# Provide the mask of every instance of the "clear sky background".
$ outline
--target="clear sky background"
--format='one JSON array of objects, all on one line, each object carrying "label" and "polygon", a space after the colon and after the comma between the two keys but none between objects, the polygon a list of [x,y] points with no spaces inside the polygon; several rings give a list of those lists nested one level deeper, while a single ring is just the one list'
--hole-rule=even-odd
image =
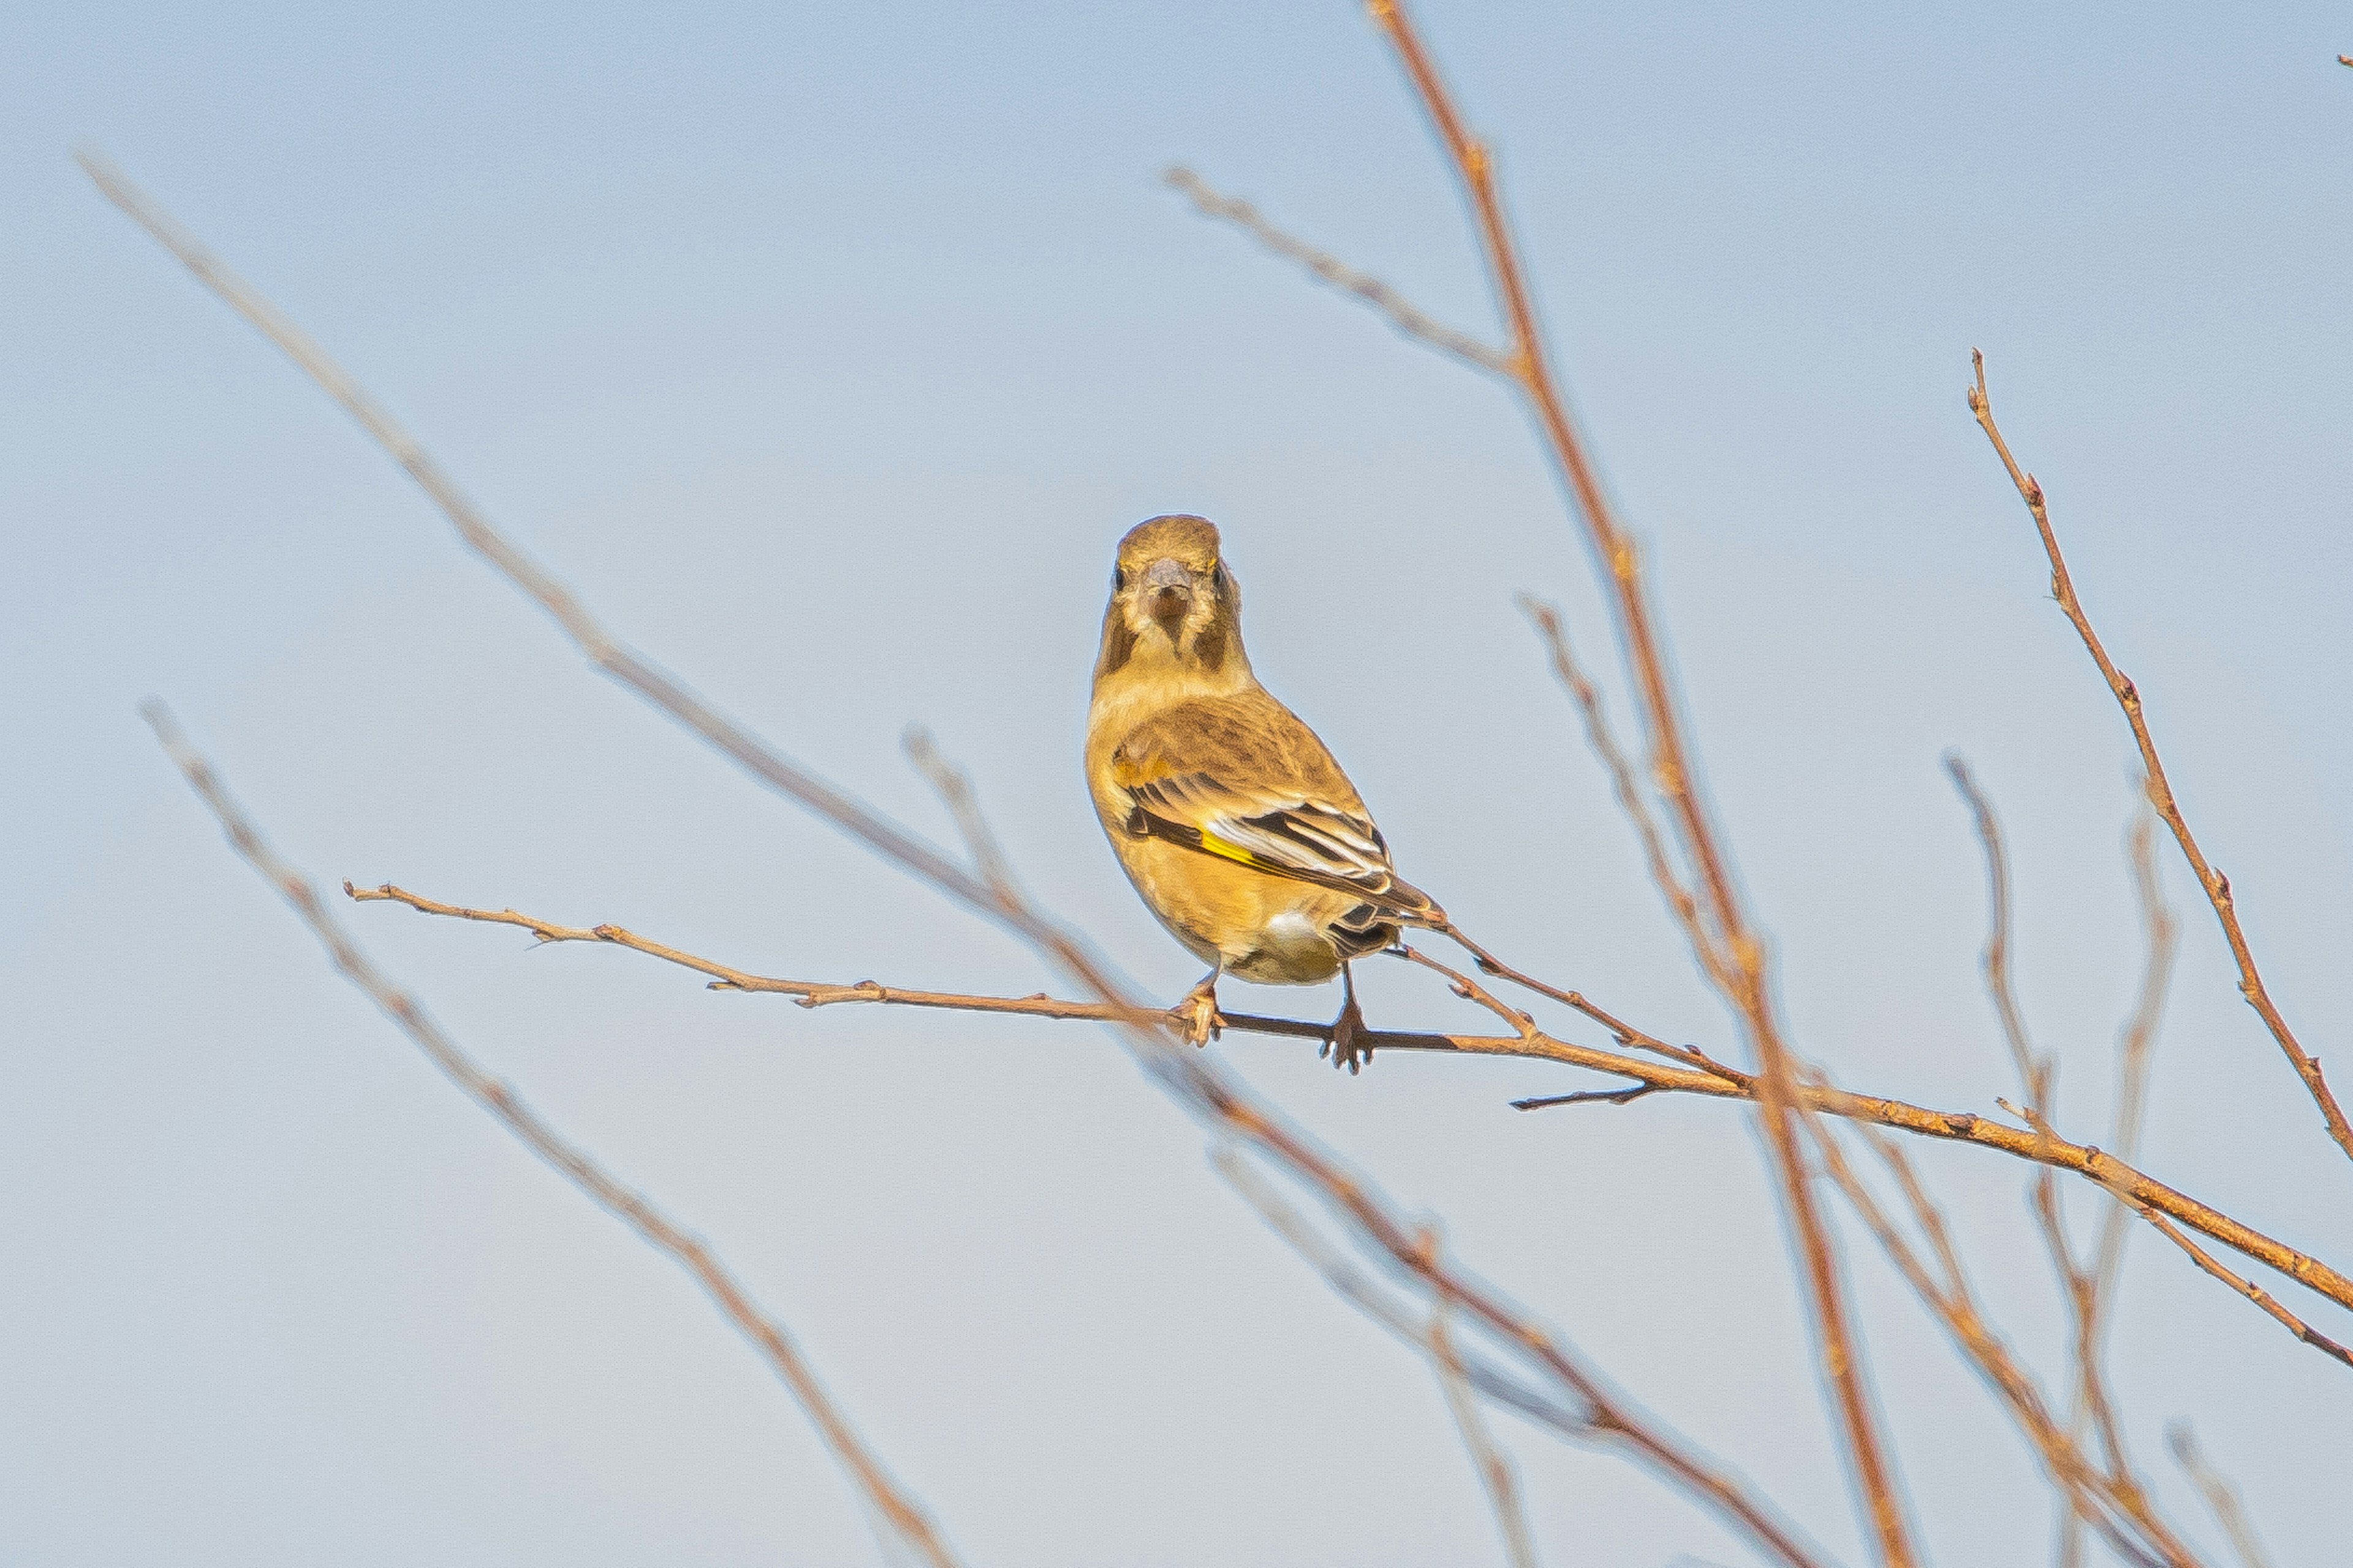
[{"label": "clear sky background", "polygon": [[[267,889],[232,859],[132,713],[172,700],[284,847],[321,879],[618,923],[771,973],[1027,993],[1046,982],[1029,955],[748,784],[580,663],[463,552],[404,478],[270,350],[109,208],[68,162],[105,149],[363,376],[497,517],[619,630],[795,755],[931,832],[941,815],[897,753],[901,730],[927,722],[976,778],[1040,898],[1174,997],[1191,961],[1148,921],[1104,847],[1078,767],[1086,681],[1113,542],[1134,521],[1191,509],[1223,525],[1259,670],[1346,760],[1402,868],[1493,942],[1657,1031],[1726,1044],[1517,613],[1525,588],[1561,603],[1600,663],[1607,637],[1589,577],[1529,432],[1507,398],[1316,289],[1155,183],[1178,159],[1456,322],[1493,323],[1457,200],[1389,61],[1347,6],[17,6],[8,14],[0,140],[0,1552],[13,1563],[797,1564],[874,1561],[862,1515],[777,1386],[681,1277],[511,1144],[338,980]],[[2332,1067],[2353,1063],[2353,28],[2343,8],[1428,5],[1438,52],[1502,165],[1571,388],[1646,543],[1744,884],[1770,925],[1799,1045],[1845,1082],[1988,1112],[2013,1091],[1977,974],[1981,868],[1937,763],[1957,746],[2004,810],[2020,865],[2020,958],[2026,1005],[2064,1061],[2062,1122],[2105,1136],[2111,1054],[2139,950],[2122,847],[2134,802],[2128,740],[2048,594],[2024,513],[1962,399],[1972,345],[1986,349],[2008,434],[2044,480],[2092,615],[2139,682],[2193,823],[2231,878],[2276,996]],[[1425,1369],[1331,1298],[1214,1178],[1201,1136],[1105,1038],[1075,1025],[786,1007],[611,952],[432,921],[394,909],[348,910],[358,933],[498,1072],[740,1265],[976,1564],[1406,1564],[1493,1560],[1477,1488]],[[1539,1064],[1386,1057],[1356,1080],[1277,1041],[1216,1047],[1461,1250],[1851,1560],[1856,1550],[1748,1121],[1737,1110],[1664,1101],[1521,1116],[1513,1097],[1587,1086]],[[2353,1382],[2145,1233],[2115,1342],[2131,1433],[2164,1472],[2159,1432],[2191,1416],[2281,1565],[2340,1551]],[[2158,1067],[2146,1166],[2340,1268],[2353,1258],[2353,1176],[2252,1014],[2188,874],[2168,861],[2184,957]],[[2037,1559],[2047,1513],[2006,1422],[1881,1268],[1854,1251],[1873,1358],[1925,1531],[1947,1564]],[[1742,1561],[1740,1549],[1644,1477],[1508,1425],[1548,1562]],[[2042,1367],[2063,1366],[2056,1302],[2009,1161],[1925,1150],[2006,1327]],[[1377,1024],[1483,1027],[1424,974],[1366,977]],[[1236,989],[1234,1002],[1328,1016],[1337,995]]]}]

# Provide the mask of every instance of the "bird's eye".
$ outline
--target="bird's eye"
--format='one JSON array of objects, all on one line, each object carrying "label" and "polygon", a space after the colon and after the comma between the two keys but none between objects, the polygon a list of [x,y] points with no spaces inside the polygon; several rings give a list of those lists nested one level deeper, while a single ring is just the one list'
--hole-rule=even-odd
[{"label": "bird's eye", "polygon": [[1113,585],[1115,592],[1124,590],[1128,584],[1129,574],[1124,568],[1115,567],[1113,576]]},{"label": "bird's eye", "polygon": [[1228,589],[1229,581],[1225,566],[1221,561],[1213,569],[1212,579],[1215,588],[1221,593]]}]

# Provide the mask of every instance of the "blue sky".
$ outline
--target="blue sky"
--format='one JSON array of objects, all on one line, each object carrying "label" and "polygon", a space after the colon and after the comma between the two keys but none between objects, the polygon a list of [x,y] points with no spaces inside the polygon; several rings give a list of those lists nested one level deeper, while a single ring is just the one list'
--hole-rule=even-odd
[{"label": "blue sky", "polygon": [[[285,847],[322,879],[612,921],[806,977],[1030,990],[1034,963],[756,794],[579,668],[341,416],[103,204],[69,151],[101,145],[412,424],[484,505],[638,645],[829,775],[931,831],[944,830],[897,752],[906,723],[928,723],[978,779],[1024,874],[1131,971],[1172,996],[1191,963],[1150,923],[1091,820],[1075,763],[1105,558],[1134,521],[1194,509],[1219,519],[1247,584],[1254,659],[1343,755],[1398,849],[1401,869],[1474,928],[1678,1038],[1727,1040],[1726,1024],[1681,961],[1511,595],[1558,600],[1588,656],[1606,652],[1600,606],[1519,415],[1500,393],[1197,217],[1155,183],[1181,160],[1446,318],[1492,325],[1461,214],[1392,66],[1351,7],[65,8],[12,17],[0,174],[0,1015],[16,1082],[0,1138],[12,1273],[0,1312],[38,1352],[2,1372],[9,1472],[27,1480],[0,1533],[28,1562],[863,1561],[865,1526],[781,1394],[679,1279],[526,1162],[343,993],[153,752],[134,705],[160,695],[214,752]],[[1971,346],[1986,350],[2005,427],[2043,480],[2091,610],[2149,706],[2187,805],[2306,1043],[2333,1063],[2353,1011],[2346,434],[2353,430],[2353,30],[2329,8],[1428,7],[1421,14],[1469,107],[1500,148],[1549,327],[1660,596],[1744,881],[1771,928],[1799,1043],[1845,1081],[1957,1107],[2010,1091],[1977,984],[1978,868],[1938,767],[1958,747],[2004,807],[2021,864],[2021,979],[2083,1135],[2102,1126],[2116,1024],[2137,963],[2122,837],[2131,756],[2113,706],[2049,601],[2029,523],[1961,404]],[[1197,1134],[1104,1041],[1072,1028],[763,1008],[620,955],[527,952],[381,909],[352,911],[361,935],[501,1072],[734,1256],[976,1562],[1415,1563],[1493,1550],[1427,1373],[1330,1301],[1208,1173]],[[1271,1094],[1837,1547],[1852,1541],[1746,1124],[1723,1108],[1515,1116],[1514,1096],[1577,1086],[1526,1066],[1383,1060],[1357,1081],[1271,1047],[1225,1048]],[[2310,1352],[2137,1240],[2117,1376],[2147,1454],[2164,1420],[2194,1415],[2282,1560],[2316,1561],[2353,1408]],[[2348,1173],[2232,989],[2221,947],[2177,866],[2186,946],[2160,1069],[2148,1166],[2343,1263]],[[1857,1258],[1912,1491],[1947,1562],[2042,1550],[2032,1479],[1996,1415],[1875,1269]],[[1513,1435],[1555,1561],[1736,1560],[1734,1549],[1616,1461]],[[2032,1352],[2054,1367],[2058,1326],[2016,1173],[1952,1150],[1930,1162],[1978,1248],[1989,1293]],[[1366,985],[1378,1022],[1469,1023],[1416,976]]]}]

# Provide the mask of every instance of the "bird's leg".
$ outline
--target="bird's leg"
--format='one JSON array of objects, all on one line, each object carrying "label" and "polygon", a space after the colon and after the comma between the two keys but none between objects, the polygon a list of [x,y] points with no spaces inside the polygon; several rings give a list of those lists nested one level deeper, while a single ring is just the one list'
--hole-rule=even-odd
[{"label": "bird's leg", "polygon": [[1359,1072],[1373,1054],[1365,1020],[1354,992],[1352,972],[1345,961],[1341,966],[1345,996],[1344,1007],[1333,1025],[1330,1036],[1318,1056],[1329,1055],[1335,1068],[1344,1067],[1353,1074]]},{"label": "bird's leg", "polygon": [[1222,963],[1215,967],[1170,1012],[1186,1030],[1187,1037],[1197,1047],[1205,1047],[1220,1030],[1215,987],[1222,975]]}]

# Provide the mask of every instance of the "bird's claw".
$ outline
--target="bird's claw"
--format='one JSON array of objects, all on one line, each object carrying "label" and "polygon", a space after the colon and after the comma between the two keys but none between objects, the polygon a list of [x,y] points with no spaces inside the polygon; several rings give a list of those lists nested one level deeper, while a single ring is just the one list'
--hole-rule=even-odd
[{"label": "bird's claw", "polygon": [[1319,1048],[1319,1058],[1329,1058],[1336,1068],[1344,1068],[1352,1074],[1359,1073],[1374,1056],[1370,1034],[1356,999],[1351,993],[1331,1028],[1330,1035]]},{"label": "bird's claw", "polygon": [[1197,1047],[1204,1047],[1222,1032],[1223,1021],[1219,1012],[1213,984],[1206,984],[1197,988],[1170,1011],[1171,1017],[1188,1041]]}]

